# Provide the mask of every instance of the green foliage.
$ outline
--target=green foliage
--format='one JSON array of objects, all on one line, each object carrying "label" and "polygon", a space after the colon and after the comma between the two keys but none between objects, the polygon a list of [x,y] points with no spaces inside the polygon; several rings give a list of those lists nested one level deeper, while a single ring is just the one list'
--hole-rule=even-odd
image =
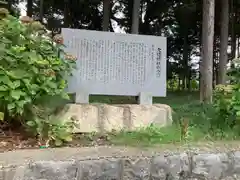
[{"label": "green foliage", "polygon": [[228,74],[231,81],[231,85],[223,85],[217,86],[215,91],[214,94],[214,104],[219,116],[219,119],[218,124],[222,126],[222,128],[226,127],[231,128],[235,128],[240,127],[240,76],[240,64],[239,59],[238,59],[234,61],[234,67],[233,65],[228,73]]},{"label": "green foliage", "polygon": [[53,142],[55,146],[60,146],[65,142],[66,142],[72,141],[72,133],[74,126],[73,122],[65,122],[64,120],[60,120],[51,112],[52,110],[45,107],[36,106],[32,106],[31,112],[32,114],[32,120],[27,121],[26,123],[29,131],[33,132],[35,136],[37,136],[40,141],[41,145],[49,146],[49,143]]},{"label": "green foliage", "polygon": [[[63,53],[61,49],[61,45],[54,43],[50,38],[45,35],[45,27],[38,22],[34,21],[21,21],[18,19],[7,14],[0,19],[0,57],[1,61],[0,70],[0,100],[2,112],[10,117],[4,117],[5,121],[13,118],[20,120],[24,124],[30,118],[35,118],[26,124],[28,125],[33,125],[33,122],[41,130],[36,129],[37,134],[41,134],[44,128],[40,128],[47,125],[50,130],[48,130],[48,136],[55,137],[53,138],[57,143],[56,133],[61,131],[64,129],[62,124],[53,124],[47,119],[40,121],[38,116],[31,117],[34,114],[30,113],[33,107],[35,107],[40,99],[45,96],[53,97],[54,96],[59,96],[62,98],[68,98],[67,94],[64,90],[67,85],[66,79],[70,74],[75,65],[74,60],[65,59],[59,57],[59,53]],[[60,137],[60,140],[65,138]]]},{"label": "green foliage", "polygon": [[214,124],[218,126],[218,127],[222,129],[224,128],[228,128],[230,124],[229,125],[230,121],[233,122],[235,121],[235,117],[236,116],[232,115],[232,110],[231,103],[233,95],[232,88],[232,86],[230,85],[217,85],[214,91],[214,106],[216,110],[217,118],[215,118],[216,122]]},{"label": "green foliage", "polygon": [[140,128],[135,131],[129,132],[127,131],[123,131],[114,135],[110,136],[110,141],[115,144],[124,144],[136,146],[141,146],[139,145],[147,146],[162,143],[176,143],[181,141],[181,131],[179,126],[174,126],[166,127],[162,128],[154,125],[150,125],[149,127],[144,128]]}]

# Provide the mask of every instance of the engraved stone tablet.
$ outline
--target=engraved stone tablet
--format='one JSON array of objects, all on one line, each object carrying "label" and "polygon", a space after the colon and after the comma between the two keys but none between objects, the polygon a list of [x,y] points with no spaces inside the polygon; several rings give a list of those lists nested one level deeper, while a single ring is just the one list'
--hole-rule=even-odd
[{"label": "engraved stone tablet", "polygon": [[74,55],[77,56],[77,69],[73,72],[73,76],[69,80],[69,84],[68,91],[72,93],[78,92],[88,92],[88,94],[103,95],[116,95],[137,96],[142,92],[147,92],[154,96],[166,96],[166,38],[157,36],[134,35],[130,34],[122,34],[107,32],[94,31],[63,28],[62,33],[66,47],[65,46],[65,51]]}]

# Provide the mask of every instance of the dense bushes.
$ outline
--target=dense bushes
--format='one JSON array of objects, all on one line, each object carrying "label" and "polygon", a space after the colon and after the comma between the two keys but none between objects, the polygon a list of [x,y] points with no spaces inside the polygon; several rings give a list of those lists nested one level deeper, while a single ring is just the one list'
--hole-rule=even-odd
[{"label": "dense bushes", "polygon": [[240,135],[240,82],[240,60],[238,59],[233,62],[234,66],[232,66],[228,73],[231,83],[232,84],[226,85],[220,85],[216,87],[214,94],[214,107],[216,108],[217,114],[217,118],[218,122],[215,124],[218,124],[219,128],[223,129],[224,128],[236,129],[239,133]]},{"label": "dense bushes", "polygon": [[53,140],[58,144],[61,144],[63,140],[70,140],[70,126],[59,120],[52,120],[54,119],[51,112],[46,110],[43,104],[39,103],[44,96],[49,96],[49,100],[51,101],[51,97],[58,96],[62,98],[68,98],[68,96],[64,90],[67,85],[66,78],[70,75],[75,63],[75,59],[67,55],[64,59],[59,57],[61,50],[62,37],[57,37],[57,43],[54,43],[51,38],[47,37],[45,28],[41,23],[34,21],[29,17],[25,17],[20,20],[8,14],[7,9],[0,9],[0,58],[1,62],[0,67],[0,100],[3,120],[8,121],[11,119],[17,120],[39,136],[39,139],[49,142]]}]

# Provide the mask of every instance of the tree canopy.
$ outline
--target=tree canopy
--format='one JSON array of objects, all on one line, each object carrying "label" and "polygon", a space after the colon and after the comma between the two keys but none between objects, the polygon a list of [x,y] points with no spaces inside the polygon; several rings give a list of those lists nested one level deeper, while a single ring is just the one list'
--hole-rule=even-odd
[{"label": "tree canopy", "polygon": [[[197,83],[199,78],[199,61],[201,53],[202,41],[203,0],[140,0],[139,19],[139,34],[163,36],[167,36],[168,52],[167,50],[168,64],[168,78],[169,82],[176,81],[178,89],[192,89],[192,83]],[[28,15],[36,19],[40,19],[46,25],[48,29],[58,33],[62,27],[68,27],[93,30],[102,30],[103,26],[104,0],[93,0],[89,1],[79,0],[12,0],[8,2],[8,7],[17,8],[16,4],[25,2]],[[131,33],[131,26],[133,21],[132,17],[134,0],[105,0],[105,2],[109,1],[109,30],[114,32],[113,22],[127,33]],[[240,22],[240,0],[229,0],[229,35],[228,33],[229,40],[228,44],[232,50],[227,55],[229,60],[239,56],[239,48],[238,46],[240,31],[239,21]],[[221,6],[220,0],[215,2],[215,26],[213,52],[213,87],[218,83],[219,60],[220,52]]]}]

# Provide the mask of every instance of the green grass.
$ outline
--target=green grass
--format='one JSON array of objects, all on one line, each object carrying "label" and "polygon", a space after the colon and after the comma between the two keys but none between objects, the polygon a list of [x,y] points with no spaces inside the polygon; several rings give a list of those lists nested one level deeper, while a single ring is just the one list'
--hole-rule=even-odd
[{"label": "green grass", "polygon": [[[231,129],[226,128],[224,129],[218,129],[213,127],[217,123],[216,119],[217,115],[212,105],[204,105],[199,102],[199,92],[168,92],[167,97],[155,98],[154,97],[153,102],[156,103],[167,104],[171,106],[173,110],[173,119],[174,121],[172,126],[160,128],[156,126],[152,125],[148,127],[137,130],[133,132],[128,132],[124,131],[114,134],[110,134],[110,141],[114,144],[120,144],[138,146],[150,146],[159,144],[195,142],[198,141],[202,141],[229,140],[235,140],[239,138],[238,133],[237,133]],[[124,104],[136,104],[134,97],[107,96],[91,96],[90,101],[94,103]],[[189,122],[189,126],[187,136],[181,139],[181,122],[186,118]]]},{"label": "green grass", "polygon": [[[174,106],[178,105],[177,106],[190,101],[194,101],[198,100],[198,92],[190,92],[192,93],[186,92],[168,92],[167,95],[167,97],[157,97],[153,98],[153,103],[169,104],[170,105]],[[123,96],[111,96],[95,95],[91,95],[90,98],[90,102],[93,103],[98,103],[117,104],[137,104],[135,97]]]},{"label": "green grass", "polygon": [[181,139],[181,130],[178,126],[174,124],[174,125],[168,127],[160,128],[156,126],[152,125],[148,127],[140,129],[136,131],[130,132],[123,132],[125,131],[116,134],[116,135],[110,137],[111,142],[114,144],[120,145],[141,146],[150,146],[158,144],[178,144],[184,142],[195,141],[200,139],[204,136],[205,136],[202,132],[197,129],[192,128],[191,130],[194,130],[194,136],[185,139]]}]

